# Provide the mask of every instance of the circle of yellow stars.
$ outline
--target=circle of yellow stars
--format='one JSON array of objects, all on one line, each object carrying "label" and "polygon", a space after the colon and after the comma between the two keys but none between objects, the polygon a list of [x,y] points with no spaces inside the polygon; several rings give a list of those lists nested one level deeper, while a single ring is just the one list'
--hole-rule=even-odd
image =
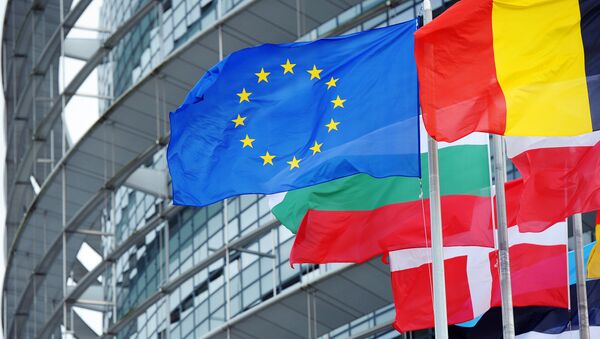
[{"label": "circle of yellow stars", "polygon": [[[257,84],[263,83],[269,83],[270,72],[261,67],[259,72],[254,73],[257,78]],[[311,69],[306,70],[310,77],[309,81],[317,80],[321,80],[321,74],[324,70],[318,68],[315,63]],[[263,162],[263,166],[269,165],[273,166],[277,156],[266,150],[265,154],[259,156]],[[291,62],[289,58],[281,65],[283,71],[283,75],[290,74],[295,76],[294,69],[297,65]],[[239,104],[251,101],[252,92],[248,92],[245,87],[240,92],[236,94],[239,99]],[[339,131],[338,126],[342,123],[331,118],[329,122],[323,126],[327,128],[327,133],[334,131]],[[231,120],[234,124],[234,128],[245,126],[245,122],[248,116],[243,116],[238,113],[236,118]],[[253,144],[255,139],[246,134],[244,138],[240,140],[243,148],[254,148]],[[346,100],[337,95],[334,99],[330,101],[333,105],[333,109],[344,108],[344,104]],[[300,162],[304,159],[299,159],[294,155],[291,160],[285,162],[289,165],[290,171],[300,167]],[[314,145],[308,149],[312,151],[312,156],[316,156],[317,154],[322,152],[321,148],[324,143],[314,140]],[[333,87],[337,87],[337,82],[341,79],[331,76],[329,80],[323,84],[327,86],[327,91]]]}]

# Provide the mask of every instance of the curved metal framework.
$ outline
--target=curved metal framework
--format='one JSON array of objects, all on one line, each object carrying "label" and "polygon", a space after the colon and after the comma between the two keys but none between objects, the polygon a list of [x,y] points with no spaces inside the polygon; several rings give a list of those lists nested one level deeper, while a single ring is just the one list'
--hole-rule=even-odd
[{"label": "curved metal framework", "polygon": [[[90,301],[81,299],[106,271],[113,269],[117,260],[148,234],[182,209],[163,203],[159,213],[126,239],[113,239],[115,246],[105,250],[101,263],[78,279],[73,287],[67,284],[75,263],[75,255],[84,241],[101,246],[100,239],[116,237],[103,231],[99,221],[114,202],[114,190],[124,185],[129,177],[166,145],[168,138],[168,110],[176,107],[201,74],[222,56],[239,49],[260,43],[292,41],[358,4],[359,0],[330,0],[319,2],[296,1],[295,6],[287,1],[261,0],[232,1],[232,6],[225,11],[220,0],[217,20],[209,27],[204,28],[167,56],[153,70],[113,101],[81,139],[70,147],[66,143],[63,118],[65,107],[94,69],[106,62],[111,52],[146,17],[163,4],[156,0],[146,1],[101,42],[99,47],[61,93],[57,92],[59,60],[64,54],[65,38],[93,0],[80,0],[71,8],[70,0],[38,0],[28,5],[10,0],[5,21],[4,47],[13,53],[4,57],[5,83],[15,81],[7,90],[9,147],[15,147],[6,158],[9,165],[9,210],[7,221],[9,250],[3,295],[5,338],[33,337],[46,339],[62,327],[63,334],[72,332],[76,319],[72,307]],[[114,336],[148,307],[169,294],[204,268],[229,256],[230,248],[244,248],[279,225],[274,223],[260,227],[217,250],[202,261],[173,279],[163,282],[160,289],[138,304],[127,314],[112,321],[104,330],[104,337]],[[210,337],[218,337],[234,328],[242,328],[244,320],[301,292],[320,290],[323,294],[332,293],[325,284],[331,281],[332,273],[278,296],[261,306],[231,320],[221,329],[211,332]],[[336,33],[409,1],[383,1],[330,32]],[[346,318],[324,325],[315,321],[313,333],[320,333],[364,312],[372,312],[386,302],[385,292],[364,289],[378,301],[363,308]],[[36,38],[36,17],[47,16],[53,32],[40,49],[32,42],[31,55],[27,58],[28,44]],[[382,270],[370,264],[362,268],[346,267],[334,274],[339,277],[366,269]],[[100,300],[95,303],[101,311],[115,307],[114,300]],[[21,146],[17,137],[25,130],[31,139]],[[38,192],[32,192],[30,181],[42,181]],[[36,302],[42,287],[48,304]],[[56,141],[55,134],[63,134],[62,141]],[[50,7],[56,10],[43,15]],[[25,67],[22,58],[30,62]]]}]

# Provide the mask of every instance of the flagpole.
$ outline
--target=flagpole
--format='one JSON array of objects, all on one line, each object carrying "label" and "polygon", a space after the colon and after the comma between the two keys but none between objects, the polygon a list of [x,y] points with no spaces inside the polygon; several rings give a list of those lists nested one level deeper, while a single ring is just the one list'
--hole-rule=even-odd
[{"label": "flagpole", "polygon": [[[433,287],[433,298],[435,330],[435,335],[436,339],[448,339],[448,328],[446,300],[446,289],[445,282],[442,231],[439,173],[438,154],[438,146],[436,141],[428,135],[428,160],[429,190],[431,229],[431,239]],[[430,0],[423,0],[423,23],[426,24],[432,21],[432,9]]]},{"label": "flagpole", "polygon": [[580,337],[582,339],[590,339],[589,325],[586,280],[584,269],[583,238],[582,223],[582,215],[578,213],[572,216],[573,226],[573,232],[575,248],[576,276],[576,283],[578,306],[579,329]]},{"label": "flagpole", "polygon": [[506,158],[502,136],[497,135],[493,135],[492,139],[494,154],[495,189],[496,193],[496,209],[498,224],[499,271],[500,281],[502,307],[503,339],[515,339],[515,334],[514,317],[513,313],[512,294],[509,254],[509,245],[505,193],[506,171]]}]

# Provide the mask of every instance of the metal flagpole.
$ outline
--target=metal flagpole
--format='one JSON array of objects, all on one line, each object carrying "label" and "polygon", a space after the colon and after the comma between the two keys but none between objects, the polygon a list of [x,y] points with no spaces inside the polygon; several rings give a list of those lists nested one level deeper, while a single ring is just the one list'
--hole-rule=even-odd
[{"label": "metal flagpole", "polygon": [[576,283],[578,306],[579,329],[580,337],[582,339],[590,339],[588,311],[587,293],[585,280],[583,246],[582,216],[580,213],[572,215],[573,227],[573,233],[575,246],[576,277]]},{"label": "metal flagpole", "polygon": [[428,135],[429,186],[430,211],[431,225],[431,240],[432,260],[433,282],[433,293],[435,332],[436,339],[448,339],[446,296],[443,249],[440,196],[439,179],[438,152],[437,142]]},{"label": "metal flagpole", "polygon": [[512,294],[509,255],[509,250],[508,231],[505,196],[506,168],[506,158],[504,149],[502,136],[497,135],[493,135],[492,139],[494,154],[494,163],[496,202],[496,209],[498,225],[499,269],[502,307],[503,339],[515,339],[514,317],[513,313]]},{"label": "metal flagpole", "polygon": [[[439,176],[438,151],[438,146],[436,141],[428,135],[428,162],[430,211],[431,225],[433,286],[434,322],[435,320],[435,335],[436,339],[448,339],[446,295],[443,248],[441,212]],[[426,24],[432,21],[432,9],[430,0],[423,0],[423,22]]]}]

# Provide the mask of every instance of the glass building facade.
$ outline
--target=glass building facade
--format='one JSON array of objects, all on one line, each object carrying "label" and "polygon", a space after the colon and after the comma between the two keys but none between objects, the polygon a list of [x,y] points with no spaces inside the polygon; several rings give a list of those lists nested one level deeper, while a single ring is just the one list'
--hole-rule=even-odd
[{"label": "glass building facade", "polygon": [[[117,295],[116,319],[129,312],[158,289],[162,282],[171,280],[205,261],[216,251],[254,231],[268,226],[271,230],[243,247],[230,250],[226,258],[220,258],[196,273],[118,332],[119,338],[200,338],[223,326],[227,321],[276,296],[290,287],[316,278],[332,269],[334,265],[301,265],[293,269],[289,263],[289,253],[293,243],[293,235],[284,227],[278,225],[270,211],[266,196],[247,195],[235,198],[203,208],[185,208],[148,234],[143,242],[118,259],[116,267]],[[215,24],[217,20],[217,1],[197,1],[172,0],[162,2],[157,11],[149,15],[116,46],[110,64],[104,69],[105,77],[101,84],[108,94],[112,89],[117,97],[155,67],[164,56],[190,39],[199,31]],[[351,7],[303,35],[297,40],[311,40],[336,34],[351,33],[412,19],[418,15],[419,7],[415,1],[402,2],[363,21],[354,20],[386,1],[368,0]],[[157,213],[157,205],[167,203],[163,200],[123,187],[117,192],[116,239],[124,239]],[[319,337],[347,338],[381,324],[389,324],[394,317],[393,305],[389,304]],[[124,16],[141,4],[135,2],[126,3],[106,1],[102,9],[102,17],[107,27],[117,27]],[[373,337],[394,338],[400,335],[388,327]],[[104,278],[106,299],[112,299],[111,278],[109,273]],[[242,1],[227,1],[222,4],[224,11],[232,9]],[[158,158],[155,166],[165,168],[163,153]],[[425,331],[413,337],[430,337]]]},{"label": "glass building facade", "polygon": [[[133,0],[9,1],[4,23],[3,58],[8,133],[7,174],[9,201],[7,223],[8,264],[3,293],[3,319],[5,338],[381,338],[433,338],[432,330],[401,334],[390,328],[394,315],[389,280],[389,269],[377,260],[365,264],[289,265],[289,254],[295,237],[272,217],[266,196],[249,195],[233,198],[202,208],[172,206],[164,146],[168,143],[168,112],[176,107],[203,73],[223,56],[241,48],[268,42],[304,41],[366,30],[412,19],[420,15],[420,0]],[[64,112],[78,96],[98,100],[99,118],[80,139],[72,142],[66,137]],[[91,28],[81,19],[93,4],[98,6],[99,27]],[[447,1],[435,0],[432,5],[438,13],[450,5]],[[81,62],[75,69],[66,69],[65,60],[73,57]],[[90,39],[72,35],[74,30],[96,32]],[[95,81],[96,93],[81,92],[86,82]]]}]

